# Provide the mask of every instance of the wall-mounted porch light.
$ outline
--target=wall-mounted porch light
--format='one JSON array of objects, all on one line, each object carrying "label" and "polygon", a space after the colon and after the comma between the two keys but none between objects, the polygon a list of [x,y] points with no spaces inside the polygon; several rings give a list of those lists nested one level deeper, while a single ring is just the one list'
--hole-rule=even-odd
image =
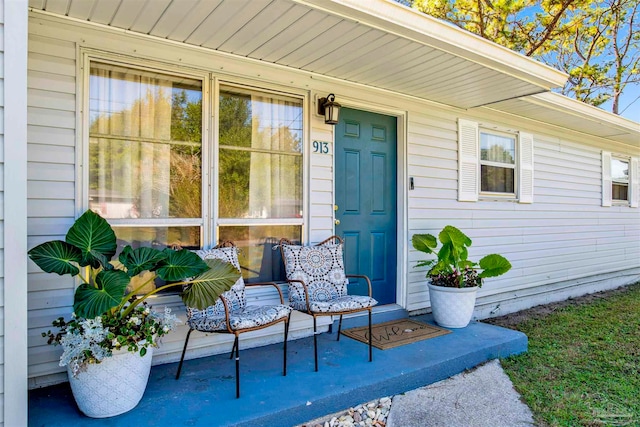
[{"label": "wall-mounted porch light", "polygon": [[339,113],[341,106],[339,103],[335,102],[335,95],[331,93],[325,98],[319,98],[318,103],[318,115],[324,115],[325,119],[325,123],[333,125],[337,124],[339,120]]}]

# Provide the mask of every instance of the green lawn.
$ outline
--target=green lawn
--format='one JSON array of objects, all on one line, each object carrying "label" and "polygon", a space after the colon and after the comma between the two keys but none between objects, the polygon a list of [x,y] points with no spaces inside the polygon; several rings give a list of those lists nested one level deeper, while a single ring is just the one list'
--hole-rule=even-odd
[{"label": "green lawn", "polygon": [[526,403],[532,410],[537,423],[541,426],[640,426],[640,283],[628,287],[626,292],[618,292],[606,298],[596,299],[584,304],[574,304],[566,306],[544,316],[533,316],[513,327],[523,332],[529,337],[529,348],[527,353],[502,360],[502,365]]}]

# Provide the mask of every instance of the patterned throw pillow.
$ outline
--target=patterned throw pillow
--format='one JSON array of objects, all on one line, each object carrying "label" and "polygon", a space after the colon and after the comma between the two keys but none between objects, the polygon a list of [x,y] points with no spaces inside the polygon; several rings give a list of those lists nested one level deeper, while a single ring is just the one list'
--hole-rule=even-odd
[{"label": "patterned throw pillow", "polygon": [[[244,310],[246,306],[245,284],[241,275],[229,291],[224,292],[222,295],[227,302],[230,311]],[[220,259],[229,262],[233,265],[241,272],[238,259],[236,246],[219,248],[195,251],[203,259]],[[224,316],[225,312],[223,302],[219,300],[213,305],[208,307],[203,310],[199,310],[191,307],[187,307],[187,314],[188,318],[195,317],[203,317]]]},{"label": "patterned throw pillow", "polygon": [[[343,260],[342,244],[325,244],[318,246],[310,246],[288,245],[284,244],[283,249],[286,277],[290,280],[300,280],[307,285],[310,301],[329,301],[347,295],[347,288],[348,280],[345,275]],[[289,285],[289,298],[290,304],[295,310],[307,311],[303,285],[292,281]]]}]

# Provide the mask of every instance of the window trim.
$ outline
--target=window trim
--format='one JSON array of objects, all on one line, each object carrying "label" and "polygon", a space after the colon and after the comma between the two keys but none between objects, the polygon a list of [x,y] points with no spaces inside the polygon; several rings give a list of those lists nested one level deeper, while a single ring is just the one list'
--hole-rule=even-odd
[{"label": "window trim", "polygon": [[182,77],[202,81],[202,183],[201,188],[202,214],[200,218],[117,219],[106,219],[114,227],[138,226],[143,227],[149,227],[201,226],[201,245],[207,245],[206,237],[211,227],[209,211],[209,197],[207,190],[209,186],[209,154],[211,141],[209,119],[210,115],[208,98],[210,91],[209,84],[210,80],[209,73],[199,70],[148,61],[142,61],[131,58],[124,59],[119,55],[96,51],[82,47],[81,52],[80,70],[77,74],[82,76],[82,87],[77,101],[80,106],[78,118],[78,134],[76,146],[76,154],[79,161],[77,165],[76,176],[81,179],[81,185],[77,186],[77,199],[79,203],[80,213],[89,209],[89,147],[90,111],[89,107],[90,83],[90,72],[92,63],[99,63],[135,69],[143,73],[153,72],[171,77]]},{"label": "window trim", "polygon": [[[602,201],[601,206],[606,207],[623,207],[638,208],[640,200],[640,158],[636,157],[603,150],[601,154]],[[611,170],[612,162],[615,158],[628,162],[629,168],[628,199],[624,200],[613,199],[613,182]]]},{"label": "window trim", "polygon": [[618,154],[612,154],[610,160],[612,166],[614,160],[622,161],[626,163],[628,168],[628,180],[626,184],[627,188],[627,199],[617,199],[613,197],[613,185],[617,183],[620,184],[619,182],[614,179],[613,174],[611,176],[611,201],[612,205],[617,206],[629,206],[631,202],[632,192],[631,194],[632,188],[631,182],[632,174],[632,166],[631,157],[627,156],[623,156]]},{"label": "window trim", "polygon": [[[534,187],[534,138],[533,134],[484,123],[458,118],[458,201],[463,202],[492,201],[505,201],[526,204],[533,203]],[[514,164],[514,185],[515,193],[480,192],[481,176],[480,135],[481,131],[514,137],[516,141],[516,156]]]},{"label": "window trim", "polygon": [[[517,133],[506,132],[488,128],[480,125],[478,132],[478,150],[479,154],[478,161],[479,165],[478,170],[478,190],[480,199],[493,199],[497,198],[509,200],[517,200],[518,196],[519,181],[519,138]],[[513,138],[514,142],[514,163],[512,164],[482,160],[481,136],[483,133],[489,135],[494,135],[509,138]],[[513,193],[501,192],[482,191],[482,166],[489,166],[498,167],[506,169],[513,169],[514,173]]]},{"label": "window trim", "polygon": [[259,92],[279,97],[298,99],[301,103],[302,109],[303,141],[302,164],[302,198],[303,216],[298,218],[220,218],[217,207],[219,202],[219,189],[217,185],[213,186],[211,206],[211,212],[213,220],[212,235],[212,241],[215,241],[213,235],[218,233],[218,228],[222,226],[249,226],[272,225],[301,225],[301,235],[304,242],[309,230],[304,226],[309,223],[310,210],[309,191],[309,151],[308,147],[310,139],[309,118],[312,109],[309,105],[309,94],[305,91],[287,91],[280,87],[267,84],[259,85],[255,82],[241,79],[214,77],[212,87],[215,95],[212,95],[213,113],[211,117],[213,132],[212,169],[216,175],[215,179],[217,182],[219,171],[219,152],[220,148],[219,135],[219,116],[220,98],[219,93],[226,88],[248,94]]},{"label": "window trim", "polygon": [[[215,244],[219,226],[240,225],[252,226],[261,225],[295,225],[301,227],[301,237],[304,242],[309,234],[308,226],[310,217],[309,183],[310,165],[309,144],[311,139],[310,116],[312,111],[309,91],[293,87],[289,88],[265,82],[217,73],[213,70],[172,64],[151,60],[143,60],[119,54],[100,51],[92,48],[80,47],[76,70],[77,79],[76,88],[76,109],[79,113],[76,117],[76,179],[81,181],[76,187],[76,207],[78,216],[89,208],[89,137],[90,121],[89,108],[90,72],[92,63],[99,63],[136,69],[143,73],[156,73],[170,77],[182,77],[199,80],[202,84],[202,215],[198,218],[109,219],[108,222],[114,227],[144,227],[201,226],[201,245],[206,248]],[[279,219],[231,219],[219,220],[217,211],[218,195],[217,176],[219,169],[218,157],[219,145],[219,128],[218,117],[220,85],[249,92],[256,91],[300,100],[302,108],[302,142],[303,146],[302,161],[302,200],[303,214],[301,218]],[[183,304],[177,294],[154,295],[154,304],[178,308]]]}]

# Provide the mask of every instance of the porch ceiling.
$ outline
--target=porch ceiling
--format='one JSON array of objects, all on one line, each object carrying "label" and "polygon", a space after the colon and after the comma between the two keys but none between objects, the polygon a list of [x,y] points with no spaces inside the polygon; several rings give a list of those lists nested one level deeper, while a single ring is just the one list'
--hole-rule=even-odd
[{"label": "porch ceiling", "polygon": [[546,91],[564,83],[565,75],[546,66],[390,0],[102,0],[28,0],[32,9],[219,51],[425,99],[465,109]]}]

